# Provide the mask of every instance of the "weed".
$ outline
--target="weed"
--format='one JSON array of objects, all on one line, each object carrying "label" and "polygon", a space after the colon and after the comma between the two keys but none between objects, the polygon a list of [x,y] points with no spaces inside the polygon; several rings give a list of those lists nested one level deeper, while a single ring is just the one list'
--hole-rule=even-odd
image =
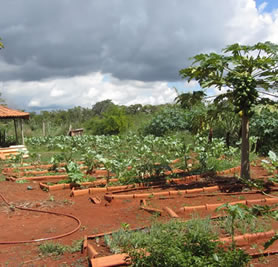
[{"label": "weed", "polygon": [[16,180],[16,183],[21,184],[28,183],[28,181],[23,179],[24,180]]},{"label": "weed", "polygon": [[64,199],[63,202],[63,204],[68,205],[73,205],[74,203],[74,201],[66,199]]},{"label": "weed", "polygon": [[52,195],[49,196],[49,201],[54,202],[55,200],[54,196]]},{"label": "weed", "polygon": [[72,242],[72,245],[68,247],[68,252],[73,253],[81,251],[82,246],[83,242],[83,239],[79,239],[81,240],[76,240]]},{"label": "weed", "polygon": [[67,250],[67,246],[62,245],[62,244],[51,242],[47,242],[42,244],[39,246],[40,253],[45,256],[46,255],[55,255],[55,256],[59,255],[63,255]]},{"label": "weed", "polygon": [[73,241],[72,245],[71,246],[63,245],[59,243],[51,242],[46,242],[40,245],[39,248],[40,253],[44,256],[57,256],[62,255],[67,252],[70,253],[74,253],[80,251],[82,246],[83,240],[82,238],[81,240],[79,240]]},{"label": "weed", "polygon": [[87,227],[83,225],[83,226],[80,227],[80,231],[84,231],[88,228]]},{"label": "weed", "polygon": [[130,226],[130,224],[124,222],[122,223],[121,224],[121,228],[125,230],[129,230]]}]

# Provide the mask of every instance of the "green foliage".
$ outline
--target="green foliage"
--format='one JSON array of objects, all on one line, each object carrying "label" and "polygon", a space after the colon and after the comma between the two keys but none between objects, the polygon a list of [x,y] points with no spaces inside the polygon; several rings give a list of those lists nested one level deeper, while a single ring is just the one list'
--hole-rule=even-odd
[{"label": "green foliage", "polygon": [[238,221],[240,221],[248,219],[250,220],[255,219],[255,216],[251,213],[249,209],[246,205],[240,204],[230,205],[229,203],[225,203],[227,204],[224,204],[218,208],[217,207],[217,211],[222,210],[223,210],[228,214],[227,223],[228,223],[227,226],[230,226],[230,230],[228,230],[231,235],[232,239],[232,249],[235,250],[236,248],[236,244],[234,239],[235,235],[235,231],[238,225],[237,224]]},{"label": "green foliage", "polygon": [[197,105],[201,105],[203,99],[206,94],[202,91],[194,91],[193,93],[189,92],[190,93],[184,93],[180,94],[175,98],[175,102],[180,105],[183,109],[188,109],[190,110],[193,106]]},{"label": "green foliage", "polygon": [[253,209],[251,208],[246,210],[246,216],[241,217],[237,218],[233,221],[231,216],[223,217],[223,220],[220,221],[220,227],[224,229],[226,233],[231,234],[232,224],[233,222],[237,233],[240,234],[264,232],[270,229],[271,225],[267,222],[269,221],[262,219],[255,216],[267,215],[269,211],[265,209],[264,210],[264,206],[258,206]]},{"label": "green foliage", "polygon": [[239,117],[234,111],[233,106],[231,101],[222,95],[216,97],[213,104],[208,105],[207,109],[207,113],[206,117],[211,130],[213,131],[213,137],[221,138],[225,138],[225,142],[227,147],[231,145],[235,145],[239,139],[239,135],[240,123]]},{"label": "green foliage", "polygon": [[128,118],[125,113],[124,109],[115,105],[114,105],[108,108],[105,112],[103,112],[101,117],[93,117],[87,124],[87,128],[92,134],[97,135],[113,135],[117,134],[122,133],[127,129],[128,125]]},{"label": "green foliage", "polygon": [[23,164],[24,156],[27,152],[22,150],[20,151],[18,152],[20,153],[11,156],[11,160],[16,163],[20,163],[21,165]]},{"label": "green foliage", "polygon": [[197,158],[199,161],[201,168],[201,172],[213,171],[213,172],[222,170],[227,169],[232,167],[238,163],[238,149],[233,147],[227,148],[223,139],[214,138],[209,142],[207,137],[203,137],[198,135],[195,137],[194,148],[194,152],[198,153]]},{"label": "green foliage", "polygon": [[62,154],[56,154],[52,156],[50,160],[50,163],[53,165],[48,169],[51,171],[57,171],[57,170],[59,166],[63,161],[64,159],[64,155]]},{"label": "green foliage", "polygon": [[84,165],[87,166],[87,174],[92,174],[95,168],[97,168],[99,166],[99,162],[96,160],[97,156],[97,152],[96,151],[91,149],[92,148],[87,148],[85,153],[83,153],[82,158],[83,162],[84,160]]},{"label": "green foliage", "polygon": [[[203,160],[203,170],[222,170],[237,165],[237,149],[232,147],[227,149],[222,139],[214,139],[209,143],[206,137],[199,138],[192,147],[192,136],[180,132],[179,134],[160,137],[155,137],[151,135],[145,136],[128,135],[122,136],[90,136],[86,135],[75,137],[57,136],[59,137],[27,138],[27,144],[38,147],[42,145],[51,150],[58,150],[62,151],[63,158],[71,165],[74,161],[82,159],[88,168],[88,174],[97,168],[102,167],[108,170],[107,180],[111,179],[109,174],[114,173],[119,180],[123,184],[139,182],[149,178],[153,179],[160,178],[167,171],[172,171],[171,162],[176,159],[180,160],[175,167],[183,168],[185,171],[189,171],[188,163],[192,156],[192,149],[199,158],[200,161]],[[78,170],[77,177],[73,176],[74,181],[80,180],[82,174]],[[194,172],[195,165],[190,167]],[[68,166],[68,172],[76,172],[70,171]]]},{"label": "green foliage", "polygon": [[73,253],[81,251],[83,241],[82,239],[80,240],[73,241],[72,245],[71,246],[63,245],[62,244],[50,241],[51,242],[44,242],[43,244],[39,245],[39,250],[42,255],[47,256],[55,256],[62,255],[65,253]]},{"label": "green foliage", "polygon": [[112,234],[112,237],[106,237],[111,250],[117,253],[122,252],[126,252],[132,257],[133,266],[203,266],[245,266],[249,260],[247,255],[240,250],[230,251],[225,251],[217,245],[214,229],[211,225],[209,220],[194,219],[187,222],[173,221],[164,224],[160,223],[156,223],[148,230],[131,232],[121,229],[119,232]]},{"label": "green foliage", "polygon": [[231,89],[226,95],[232,99],[236,112],[242,111],[244,115],[249,117],[252,113],[251,108],[257,103],[258,93],[256,90],[259,87],[267,90],[275,87],[277,82],[277,61],[278,46],[269,42],[264,43],[258,43],[252,46],[247,46],[236,44],[230,45],[224,49],[223,48],[224,55],[215,53],[205,54],[200,54],[193,57],[194,60],[193,65],[185,69],[180,70],[180,75],[184,78],[188,79],[188,82],[193,79],[197,80],[203,88],[211,87],[214,86],[221,90],[223,87],[227,87]]},{"label": "green foliage", "polygon": [[261,153],[261,154],[265,155],[267,154],[269,150],[278,150],[278,113],[277,108],[271,110],[270,107],[265,107],[260,110],[252,117],[250,125],[251,129],[251,134],[256,136],[258,137],[257,146],[257,152]]},{"label": "green foliage", "polygon": [[85,181],[84,176],[84,175],[80,169],[79,165],[75,162],[74,161],[70,161],[65,167],[66,171],[68,175],[68,178],[71,183],[79,184]]},{"label": "green foliage", "polygon": [[188,118],[189,116],[188,112],[186,112],[180,108],[176,107],[168,107],[164,109],[163,109],[153,116],[152,120],[146,125],[142,131],[144,135],[153,134],[151,135],[158,136],[162,136],[170,132],[175,131],[179,131],[186,130],[190,128],[190,123]]},{"label": "green foliage", "polygon": [[92,111],[93,116],[100,116],[104,113],[110,108],[115,106],[115,104],[111,101],[113,100],[108,99],[106,100],[105,100],[98,102],[94,105],[93,104]]},{"label": "green foliage", "polygon": [[25,180],[16,180],[16,183],[21,184],[28,183],[30,181],[23,179]]},{"label": "green foliage", "polygon": [[209,123],[208,114],[208,110],[206,106],[204,105],[196,105],[190,110],[188,124],[189,122],[190,127],[189,128],[190,132],[195,135],[207,132],[210,126]]},{"label": "green foliage", "polygon": [[[122,106],[114,104],[111,100],[105,100],[96,103],[92,108],[84,108],[79,106],[66,110],[41,111],[40,113],[30,112],[30,120],[25,122],[25,137],[36,136],[42,136],[43,121],[45,126],[45,135],[50,136],[67,135],[70,125],[72,129],[81,128],[86,128],[84,132],[91,133],[97,128],[100,128],[99,133],[101,130],[101,125],[99,121],[104,120],[104,114],[115,108],[122,110],[128,123],[128,129],[137,133],[137,129],[142,127],[142,126],[148,118],[158,110],[167,105],[159,105],[155,106],[151,105],[145,105],[137,104],[129,106]],[[3,127],[8,131],[8,136],[14,133],[13,124],[8,122],[8,126]],[[125,129],[121,133],[125,133]],[[93,125],[97,123],[99,125]]]},{"label": "green foliage", "polygon": [[268,160],[264,159],[261,161],[262,165],[268,172],[268,173],[274,175],[275,173],[275,178],[278,178],[277,172],[278,168],[278,158],[275,152],[271,151],[269,151],[268,156]]},{"label": "green foliage", "polygon": [[42,253],[42,255],[56,255],[54,256],[62,255],[67,251],[67,247],[61,244],[53,242],[45,242],[39,246],[40,253]]},{"label": "green foliage", "polygon": [[275,234],[273,237],[264,244],[264,249],[266,249],[270,247],[277,239],[278,241],[278,234]]}]

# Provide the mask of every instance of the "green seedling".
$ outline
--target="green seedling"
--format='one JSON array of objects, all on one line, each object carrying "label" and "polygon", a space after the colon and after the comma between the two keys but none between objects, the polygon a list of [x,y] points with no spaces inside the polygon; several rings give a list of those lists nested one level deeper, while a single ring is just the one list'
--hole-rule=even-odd
[{"label": "green seedling", "polygon": [[232,239],[232,249],[234,250],[236,249],[236,245],[234,237],[235,237],[236,224],[236,219],[244,220],[245,219],[248,217],[249,218],[255,218],[255,216],[251,214],[247,206],[242,204],[239,204],[231,205],[228,203],[222,205],[216,209],[218,211],[223,210],[228,216],[228,220],[229,218],[231,222],[230,225],[230,231]]}]

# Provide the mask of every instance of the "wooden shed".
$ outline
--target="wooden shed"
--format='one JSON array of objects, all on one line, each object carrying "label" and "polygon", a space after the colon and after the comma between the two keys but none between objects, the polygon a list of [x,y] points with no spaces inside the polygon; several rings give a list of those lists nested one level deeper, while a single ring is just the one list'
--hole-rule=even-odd
[{"label": "wooden shed", "polygon": [[78,136],[83,135],[83,133],[84,129],[82,128],[78,128],[80,129],[73,129],[69,130],[69,131],[68,135],[71,136]]}]

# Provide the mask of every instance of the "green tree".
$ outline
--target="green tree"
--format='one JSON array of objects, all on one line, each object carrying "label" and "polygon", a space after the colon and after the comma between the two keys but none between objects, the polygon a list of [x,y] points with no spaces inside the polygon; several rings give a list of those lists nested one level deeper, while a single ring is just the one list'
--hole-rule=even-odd
[{"label": "green tree", "polygon": [[220,90],[224,88],[228,90],[228,95],[232,100],[235,112],[241,116],[242,131],[241,160],[241,178],[250,179],[249,143],[249,122],[250,118],[253,114],[253,108],[259,101],[258,87],[265,90],[273,89],[277,89],[278,81],[278,45],[268,42],[264,43],[258,43],[252,46],[235,44],[228,46],[223,50],[224,54],[211,53],[209,54],[199,54],[193,57],[194,61],[190,67],[180,70],[180,74],[182,78],[188,79],[188,83],[193,79],[199,82],[200,86],[203,88],[215,87]]},{"label": "green tree", "polygon": [[106,111],[102,113],[102,116],[95,116],[87,123],[86,127],[92,134],[97,135],[114,135],[122,133],[127,129],[129,124],[128,119],[128,118],[125,113],[124,109],[116,105],[114,105],[109,107]]},{"label": "green tree", "polygon": [[100,116],[109,109],[109,108],[114,106],[115,104],[111,101],[113,100],[108,99],[106,100],[104,100],[96,103],[92,108],[93,115],[97,115]]},{"label": "green tree", "polygon": [[187,109],[191,109],[194,105],[201,104],[204,97],[205,96],[206,96],[205,92],[201,91],[194,91],[193,93],[189,92],[190,93],[184,93],[180,94],[175,98],[175,102],[181,106],[182,108]]},{"label": "green tree", "polygon": [[184,110],[179,107],[175,106],[171,106],[173,107],[167,107],[162,109],[158,112],[152,116],[152,118],[149,122],[145,124],[141,130],[144,135],[149,135],[162,136],[174,131],[182,131],[191,129],[190,126],[190,119],[189,112]]}]

